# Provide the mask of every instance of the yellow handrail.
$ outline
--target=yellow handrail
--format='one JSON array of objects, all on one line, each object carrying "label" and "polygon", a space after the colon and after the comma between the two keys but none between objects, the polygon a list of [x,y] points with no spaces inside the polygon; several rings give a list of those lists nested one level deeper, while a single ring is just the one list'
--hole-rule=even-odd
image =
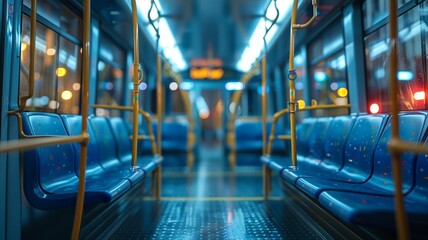
[{"label": "yellow handrail", "polygon": [[26,150],[41,147],[60,144],[71,143],[77,142],[78,143],[85,141],[88,136],[76,135],[78,136],[51,136],[35,138],[21,139],[4,142],[0,143],[0,153],[18,151]]},{"label": "yellow handrail", "polygon": [[[157,40],[156,41],[156,82],[157,88],[156,86],[157,98],[157,118],[158,122],[157,129],[158,155],[162,155],[162,150],[161,143],[162,137],[161,133],[162,129],[162,113],[164,108],[162,95],[163,95],[161,75],[162,65],[162,61],[161,56],[159,52],[159,42],[160,38],[159,23],[156,27],[155,21],[159,22],[161,15],[158,7],[155,1],[151,0],[151,4],[148,13],[148,17],[150,25],[151,25],[156,33]],[[152,185],[152,191],[156,197],[156,199],[160,199],[161,189],[161,175],[162,173],[160,164],[156,169],[153,174],[153,182],[156,183]],[[155,7],[157,12],[158,18],[153,20],[151,12]],[[157,187],[156,189],[155,184]]]},{"label": "yellow handrail", "polygon": [[397,35],[398,24],[397,4],[396,0],[390,0],[389,3],[390,14],[389,19],[390,23],[389,27],[390,39],[390,93],[389,91],[390,98],[392,131],[391,142],[396,143],[391,147],[393,150],[391,155],[392,157],[392,165],[395,193],[394,192],[395,202],[395,215],[398,238],[402,240],[409,239],[409,234],[407,218],[404,205],[404,197],[402,191],[402,179],[401,156],[401,152],[397,146],[399,146],[400,139],[399,134],[398,107],[397,64],[397,53],[398,33]]},{"label": "yellow handrail", "polygon": [[[152,121],[149,113],[144,111],[141,109],[139,109],[139,112],[145,119],[148,125],[148,137],[138,135],[136,139],[141,140],[149,139],[151,143],[151,146],[153,154],[158,154],[155,139],[153,132]],[[127,111],[132,111],[135,109],[131,106],[115,106],[99,104],[95,104],[91,106],[94,108],[98,108],[111,109]],[[133,139],[133,135],[132,134],[131,139]]]},{"label": "yellow handrail", "polygon": [[[267,155],[271,154],[272,150],[273,140],[275,140],[276,123],[280,117],[289,112],[289,108],[285,108],[275,113],[273,117],[272,122],[271,131],[269,136],[269,140],[267,152]],[[329,104],[325,104],[327,105],[322,105],[310,106],[298,109],[298,111],[307,111],[325,109],[349,108],[352,106],[349,104],[341,105]],[[287,136],[281,135],[276,137],[278,138],[276,139],[285,140],[291,140],[293,136]]]},{"label": "yellow handrail", "polygon": [[157,93],[157,118],[158,122],[157,127],[157,138],[158,154],[162,156],[162,150],[161,143],[162,137],[161,133],[162,129],[162,123],[163,103],[163,99],[162,97],[163,93],[162,89],[161,68],[162,60],[160,54],[157,54],[156,69],[156,73],[157,85],[156,89]]},{"label": "yellow handrail", "polygon": [[[227,124],[228,131],[227,136],[227,142],[230,148],[229,161],[230,166],[233,168],[236,166],[236,153],[235,130],[235,125],[234,125],[238,111],[239,101],[241,97],[243,90],[238,90],[233,93],[232,98],[230,105],[234,104],[233,105],[234,107],[232,110],[230,114],[228,123]],[[257,63],[250,70],[250,71],[243,75],[243,76],[240,81],[242,83],[245,85],[250,81],[255,74],[257,69],[260,67]]]},{"label": "yellow handrail", "polygon": [[132,10],[133,34],[134,50],[133,85],[133,128],[132,151],[132,166],[136,166],[137,162],[138,140],[137,138],[138,134],[138,124],[139,102],[139,85],[143,78],[143,72],[140,68],[139,59],[139,48],[138,25],[138,18],[137,11],[136,0],[132,0]]},{"label": "yellow handrail", "polygon": [[[266,80],[267,63],[266,54],[268,53],[265,53],[262,58],[262,80],[261,84],[262,90],[262,97],[261,95],[262,103],[262,153],[264,156],[267,152],[267,146],[266,142],[267,128],[266,123],[267,125],[267,112],[266,89],[266,84],[267,78]],[[266,200],[271,189],[271,169],[269,168],[265,165],[263,165],[263,170],[262,168],[263,176],[263,193]]]},{"label": "yellow handrail", "polygon": [[27,96],[22,96],[20,99],[20,104],[18,109],[11,111],[7,112],[10,114],[21,112],[25,110],[27,100],[33,97],[34,93],[35,63],[35,52],[36,46],[35,48],[36,36],[36,28],[37,20],[36,22],[37,14],[37,0],[31,0],[31,16],[30,23],[31,21],[30,30],[30,59],[29,80],[29,91]]},{"label": "yellow handrail", "polygon": [[34,91],[35,69],[35,53],[36,45],[35,47],[36,41],[36,27],[37,21],[36,23],[37,13],[37,0],[32,0],[31,9],[31,15],[30,36],[30,59],[29,80],[29,92],[27,96],[25,96],[21,97],[20,102],[20,111],[23,111],[26,106],[26,101],[31,98],[33,97]]},{"label": "yellow handrail", "polygon": [[87,145],[89,141],[89,136],[87,132],[88,114],[89,90],[89,80],[90,48],[90,30],[91,28],[90,23],[91,13],[90,15],[91,7],[91,0],[84,0],[83,27],[83,70],[82,74],[83,78],[82,95],[82,129],[81,134],[84,138],[84,141],[81,142],[80,163],[79,180],[78,190],[72,235],[72,240],[77,240],[79,236],[83,211],[84,204],[85,184],[86,166],[87,158]]},{"label": "yellow handrail", "polygon": [[291,141],[291,154],[292,166],[295,167],[297,166],[296,141],[296,123],[295,114],[296,110],[295,91],[295,84],[294,80],[298,77],[294,68],[294,48],[295,34],[299,28],[300,29],[307,27],[316,18],[317,14],[317,0],[312,0],[313,10],[313,16],[307,23],[303,24],[296,24],[296,19],[298,4],[298,0],[294,0],[293,4],[291,20],[290,37],[289,62],[289,72],[288,76],[289,82],[289,109]]},{"label": "yellow handrail", "polygon": [[[192,149],[196,142],[196,139],[194,131],[194,121],[192,113],[192,107],[190,101],[189,95],[188,95],[187,91],[180,90],[180,93],[182,97],[184,105],[186,115],[188,119],[189,123],[187,142],[188,149],[187,150],[187,166],[189,169],[193,167],[194,161],[194,155]],[[164,66],[164,70],[168,76],[172,78],[179,84],[183,82],[182,78],[177,74],[173,72],[169,64],[165,62]]]},{"label": "yellow handrail", "polygon": [[262,58],[262,85],[261,83],[262,89],[262,97],[261,95],[262,103],[262,151],[263,155],[267,154],[266,153],[266,137],[267,131],[266,127],[267,121],[267,109],[266,90],[266,83],[267,79],[266,78],[267,64],[266,53]]}]

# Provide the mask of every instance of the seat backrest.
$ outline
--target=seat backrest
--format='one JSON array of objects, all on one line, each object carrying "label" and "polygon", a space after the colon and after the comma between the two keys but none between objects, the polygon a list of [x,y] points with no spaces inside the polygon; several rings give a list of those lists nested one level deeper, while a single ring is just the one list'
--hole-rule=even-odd
[{"label": "seat backrest", "polygon": [[[87,148],[87,165],[86,169],[88,173],[96,171],[101,167],[99,155],[99,151],[92,127],[89,123],[87,129],[87,130],[90,137]],[[63,121],[67,131],[69,135],[80,135],[82,127],[82,119],[81,115],[60,115]],[[80,162],[80,143],[74,143],[73,145],[75,149],[77,162],[76,163],[76,172],[78,175],[79,171],[78,170]]]},{"label": "seat backrest", "polygon": [[109,118],[109,122],[111,126],[116,145],[117,145],[118,155],[119,158],[123,164],[129,164],[130,167],[132,156],[132,141],[130,138],[131,133],[128,128],[125,122],[122,118],[118,117],[112,117],[114,118]]},{"label": "seat backrest", "polygon": [[327,131],[324,138],[324,142],[323,146],[324,154],[322,162],[323,164],[327,164],[330,169],[336,171],[340,170],[342,168],[344,161],[344,147],[352,127],[355,120],[355,116],[347,115],[349,116],[337,116],[333,118]]},{"label": "seat backrest", "polygon": [[[424,203],[425,205],[428,201],[428,154],[426,153],[422,153],[418,155],[418,156],[416,164],[416,170],[415,174],[416,184],[413,192],[414,196],[422,202],[420,204]],[[428,137],[425,141],[424,145],[428,147]]]},{"label": "seat backrest", "polygon": [[[38,184],[41,189],[52,194],[64,181],[77,181],[77,177],[75,173],[75,153],[71,144],[61,144],[50,146],[37,148],[37,149],[26,151],[24,154],[24,183],[27,189],[30,188],[38,188]],[[22,112],[23,130],[25,134],[33,136],[44,136],[48,135],[55,136],[67,136],[67,132],[63,123],[59,115],[51,113],[37,112]]]},{"label": "seat backrest", "polygon": [[296,126],[296,146],[297,152],[299,155],[306,156],[309,154],[308,140],[311,135],[311,133],[317,119],[315,118],[305,118],[301,123]]},{"label": "seat backrest", "polygon": [[[388,143],[391,137],[391,118],[390,118],[378,142],[374,155],[374,168],[373,175],[369,181],[389,191],[394,191],[392,171],[392,162],[389,149],[388,148]],[[399,114],[399,135],[401,140],[419,143],[422,141],[422,137],[426,130],[426,120],[427,114],[423,112],[411,112],[407,113],[403,113]],[[415,153],[411,152],[401,153],[401,162],[403,182],[403,192],[407,192],[411,189],[414,182]]]},{"label": "seat backrest", "polygon": [[184,141],[183,143],[187,142],[188,126],[188,122],[182,121],[173,121],[171,122],[163,122],[162,125],[162,140],[173,140]]},{"label": "seat backrest", "polygon": [[256,140],[258,141],[262,141],[262,122],[260,121],[242,119],[238,119],[235,123],[235,128],[236,140],[239,141],[252,141]]},{"label": "seat backrest", "polygon": [[344,165],[341,172],[353,177],[348,179],[350,181],[363,181],[369,178],[372,174],[373,162],[373,154],[377,143],[387,120],[389,116],[387,115],[379,114],[377,115],[360,115],[357,117],[346,142],[345,149]]},{"label": "seat backrest", "polygon": [[308,142],[309,153],[310,159],[316,162],[320,162],[323,158],[324,156],[324,152],[323,143],[325,140],[326,135],[327,137],[327,131],[332,119],[331,117],[325,117],[321,118],[318,118],[315,123],[313,127],[309,133]]},{"label": "seat backrest", "polygon": [[94,116],[89,118],[89,121],[92,127],[97,144],[100,152],[99,157],[100,155],[100,162],[103,167],[107,168],[120,165],[121,163],[118,158],[116,144],[112,130],[108,122],[107,118],[103,117]]}]

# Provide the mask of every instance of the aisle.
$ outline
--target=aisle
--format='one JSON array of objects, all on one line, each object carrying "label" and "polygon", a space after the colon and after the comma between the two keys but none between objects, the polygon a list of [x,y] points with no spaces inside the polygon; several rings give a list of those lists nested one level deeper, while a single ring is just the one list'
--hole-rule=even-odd
[{"label": "aisle", "polygon": [[163,175],[163,185],[161,201],[157,201],[148,196],[133,201],[134,206],[127,216],[125,221],[110,235],[110,239],[285,239],[324,239],[325,232],[321,229],[317,229],[314,224],[309,224],[303,215],[293,210],[293,199],[283,195],[278,177],[273,179],[273,191],[268,200],[264,201],[262,194],[262,180],[261,167],[240,169],[232,172],[227,167],[227,163],[218,149],[211,147],[202,150],[201,158],[194,172],[165,171]]}]

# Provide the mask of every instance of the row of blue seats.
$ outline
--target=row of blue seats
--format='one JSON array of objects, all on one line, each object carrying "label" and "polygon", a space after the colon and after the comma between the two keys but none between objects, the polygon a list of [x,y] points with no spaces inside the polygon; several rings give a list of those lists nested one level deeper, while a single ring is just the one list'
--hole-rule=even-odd
[{"label": "row of blue seats", "polygon": [[[174,119],[172,120],[164,120],[162,123],[161,140],[162,138],[161,147],[163,153],[169,153],[186,152],[190,146],[188,146],[188,140],[187,142],[189,124],[186,119]],[[158,124],[156,120],[152,122],[153,133],[156,139],[157,136]],[[143,148],[149,150],[151,147],[149,142],[145,140]]]},{"label": "row of blue seats", "polygon": [[[249,152],[253,153],[256,152],[260,154],[262,153],[263,144],[262,139],[263,134],[262,127],[262,121],[259,119],[252,119],[240,118],[235,121],[235,131],[236,153],[245,153]],[[273,140],[272,151],[275,152],[280,152],[285,150],[285,143],[280,140]],[[271,129],[271,122],[267,122],[267,126],[266,128],[267,132],[267,136],[269,136]],[[280,127],[276,132],[282,132]]]},{"label": "row of blue seats", "polygon": [[[190,136],[189,129],[189,122],[185,116],[176,116],[172,117],[170,116],[165,118],[162,122],[161,139],[161,152],[164,159],[163,165],[167,167],[183,167],[187,166],[189,157],[193,162],[193,159],[196,146],[194,141],[189,141]],[[144,141],[142,147],[144,152],[151,151],[151,143],[148,141]],[[157,142],[157,136],[158,124],[157,120],[152,122],[153,133]]]},{"label": "row of blue seats", "polygon": [[[86,178],[85,204],[103,203],[112,201],[120,196],[140,181],[160,164],[162,157],[154,155],[138,156],[137,167],[131,167],[132,154],[131,149],[130,129],[122,118],[109,118],[92,116],[88,121],[88,131],[90,139],[88,144]],[[71,206],[75,205],[75,201],[77,194],[78,179],[80,156],[80,144],[74,143],[43,147],[24,152],[24,190],[28,201],[35,207],[41,209],[52,209]],[[79,115],[62,115],[40,112],[23,112],[21,115],[24,133],[29,136],[65,136],[80,135],[83,118]]]},{"label": "row of blue seats", "polygon": [[[388,142],[391,136],[391,119],[389,115],[373,115],[343,116],[305,119],[297,128],[297,170],[289,167],[291,162],[289,157],[279,156],[262,156],[262,161],[285,180],[307,194],[329,211],[348,223],[385,229],[393,229],[395,225],[394,218],[394,190],[391,159],[388,147]],[[403,193],[405,197],[405,204],[412,230],[423,231],[428,225],[428,154],[403,153],[401,156],[403,184]],[[399,114],[399,134],[401,139],[418,143],[424,142],[428,145],[427,132],[427,112],[407,112]]]}]

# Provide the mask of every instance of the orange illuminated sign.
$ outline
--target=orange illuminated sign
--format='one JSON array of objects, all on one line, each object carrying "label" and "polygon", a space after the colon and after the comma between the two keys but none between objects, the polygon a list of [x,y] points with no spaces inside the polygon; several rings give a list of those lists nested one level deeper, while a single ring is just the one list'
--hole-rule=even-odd
[{"label": "orange illuminated sign", "polygon": [[194,67],[190,69],[190,77],[193,79],[210,79],[217,80],[222,78],[224,74],[224,73],[223,69],[219,68],[217,68],[211,69],[207,67],[203,67],[199,68]]}]

